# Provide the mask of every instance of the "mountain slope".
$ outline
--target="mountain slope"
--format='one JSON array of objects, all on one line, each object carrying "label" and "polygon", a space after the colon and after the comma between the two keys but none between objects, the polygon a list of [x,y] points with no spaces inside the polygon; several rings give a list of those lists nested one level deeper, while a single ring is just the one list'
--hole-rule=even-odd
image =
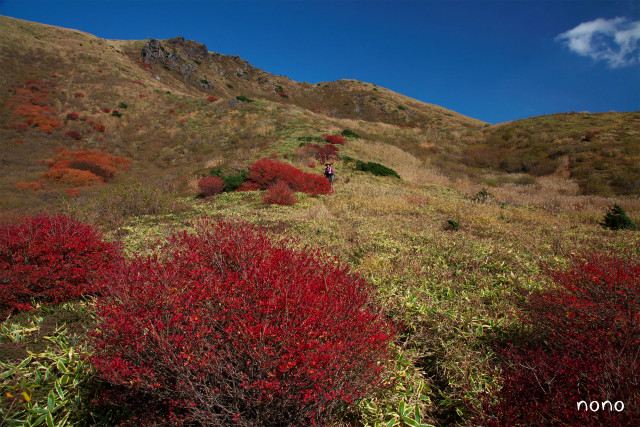
[{"label": "mountain slope", "polygon": [[[56,147],[87,150],[104,149],[112,154],[132,160],[129,171],[119,179],[153,182],[177,180],[212,164],[223,164],[229,167],[244,167],[248,161],[273,153],[292,154],[300,143],[299,139],[337,133],[350,126],[369,142],[388,142],[424,160],[432,156],[436,146],[452,145],[457,132],[477,132],[483,123],[437,106],[423,103],[376,86],[351,80],[313,84],[297,82],[262,71],[238,57],[210,53],[204,45],[179,38],[166,41],[122,41],[104,40],[85,33],[0,16],[0,48],[2,52],[0,74],[0,132],[5,156],[1,181],[7,207],[17,208],[32,203],[33,195],[11,193],[17,183],[37,183],[48,168],[41,162],[54,156]],[[64,186],[45,186],[40,182],[40,188],[62,191]],[[256,100],[252,102],[238,101],[236,97]],[[75,131],[78,139],[67,135]]]},{"label": "mountain slope", "polygon": [[[409,154],[419,167],[434,168],[453,178],[471,177],[476,182],[493,182],[493,175],[515,173],[536,176],[550,175],[575,181],[586,194],[638,194],[638,114],[628,113],[546,116],[492,126],[438,106],[424,103],[368,83],[350,80],[312,84],[277,76],[255,67],[239,57],[212,53],[202,44],[178,37],[170,40],[122,41],[101,39],[89,34],[0,16],[0,140],[4,154],[0,184],[4,210],[47,205],[70,186],[42,178],[49,168],[43,161],[54,158],[57,146],[67,150],[106,150],[109,154],[130,160],[128,172],[119,174],[115,180],[150,183],[169,183],[193,192],[193,174],[210,167],[243,168],[250,162],[269,155],[287,156],[312,173],[313,159],[299,149],[300,143],[350,129],[361,136],[360,145],[346,146],[341,153],[367,161],[384,161],[386,156],[374,157],[367,147],[378,143]],[[402,156],[390,167],[401,168],[408,157]]]}]

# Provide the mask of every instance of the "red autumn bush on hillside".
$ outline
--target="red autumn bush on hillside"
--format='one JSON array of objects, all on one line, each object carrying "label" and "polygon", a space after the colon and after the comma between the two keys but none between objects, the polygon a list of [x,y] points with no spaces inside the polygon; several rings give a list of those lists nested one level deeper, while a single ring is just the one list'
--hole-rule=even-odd
[{"label": "red autumn bush on hillside", "polygon": [[340,135],[331,135],[323,134],[322,136],[325,141],[331,144],[335,144],[344,145],[346,144],[346,141],[344,137]]},{"label": "red autumn bush on hillside", "polygon": [[[635,426],[640,418],[640,361],[638,354],[640,347],[640,259],[625,260],[594,252],[581,259],[574,259],[572,269],[550,272],[558,288],[532,294],[527,303],[525,322],[541,335],[534,342],[519,346],[511,345],[502,351],[504,386],[498,394],[498,403],[486,407],[484,425],[526,425]],[[591,402],[620,401],[624,404],[624,412],[609,408],[596,411],[576,408],[579,401]]]},{"label": "red autumn bush on hillside", "polygon": [[311,144],[313,145],[304,146],[304,151],[306,151],[309,155],[314,157],[321,162],[324,163],[329,160],[334,160],[338,158],[338,154],[339,148],[335,145],[330,144],[326,144],[322,146],[318,144]]},{"label": "red autumn bush on hillside", "polygon": [[112,180],[117,172],[128,169],[128,164],[130,160],[120,157],[110,155],[106,152],[94,151],[72,151],[63,149],[56,154],[54,158],[43,161],[51,169],[42,176],[44,178],[54,182],[59,182],[74,186],[81,186],[90,185],[94,183],[103,183]]},{"label": "red autumn bush on hillside", "polygon": [[100,285],[96,280],[110,277],[112,268],[121,260],[118,248],[114,244],[104,242],[99,232],[92,227],[81,223],[62,215],[50,216],[42,215],[35,217],[27,217],[16,223],[0,227],[0,314],[4,317],[9,311],[28,309],[32,298],[41,303],[53,304],[71,300],[85,294],[94,294],[100,292],[103,281]]},{"label": "red autumn bush on hillside", "polygon": [[217,97],[213,96],[209,96],[207,99],[208,102],[212,103],[217,101],[218,99]]},{"label": "red autumn bush on hillside", "polygon": [[286,183],[282,181],[278,181],[269,186],[267,190],[263,195],[262,201],[267,204],[289,205],[293,205],[297,202],[294,194],[290,186]]},{"label": "red autumn bush on hillside", "polygon": [[263,190],[280,180],[289,185],[293,191],[303,192],[315,195],[323,193],[331,193],[331,187],[329,183],[323,176],[306,173],[288,164],[270,159],[264,158],[257,161],[249,167],[249,175],[247,180],[241,185],[240,190]]},{"label": "red autumn bush on hillside", "polygon": [[225,185],[222,179],[218,177],[214,176],[208,176],[199,180],[197,184],[199,189],[204,197],[208,197],[213,195],[222,193],[225,189]]},{"label": "red autumn bush on hillside", "polygon": [[82,139],[82,134],[75,130],[70,130],[66,132],[65,135],[66,136],[70,138],[76,140],[78,140]]},{"label": "red autumn bush on hillside", "polygon": [[181,233],[173,237],[158,256],[136,259],[109,280],[110,290],[98,304],[97,315],[100,323],[94,335],[95,353],[92,360],[98,375],[114,387],[114,397],[121,397],[122,404],[145,411],[131,420],[132,425],[153,425],[164,420],[180,425],[255,426],[301,426],[324,422],[344,404],[356,401],[380,385],[381,366],[394,332],[373,304],[373,287],[348,272],[348,268],[319,253],[293,250],[290,242],[274,243],[272,238],[248,225],[203,220],[196,224],[196,234]]}]

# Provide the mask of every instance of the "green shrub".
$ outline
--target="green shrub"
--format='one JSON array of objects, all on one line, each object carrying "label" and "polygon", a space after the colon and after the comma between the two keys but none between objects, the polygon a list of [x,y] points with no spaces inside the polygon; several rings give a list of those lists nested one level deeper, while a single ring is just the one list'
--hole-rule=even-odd
[{"label": "green shrub", "polygon": [[312,142],[323,142],[324,140],[322,137],[318,136],[299,136],[297,140],[302,141],[299,145],[299,146],[303,146],[308,145]]},{"label": "green shrub", "polygon": [[247,102],[252,102],[255,100],[246,97],[242,95],[238,95],[240,96],[236,96],[236,99],[240,101]]},{"label": "green shrub", "polygon": [[230,192],[235,190],[247,180],[248,176],[248,171],[244,170],[236,174],[227,175],[222,177],[225,187],[224,192]]},{"label": "green shrub", "polygon": [[626,213],[619,205],[615,204],[605,215],[602,222],[599,223],[604,227],[609,228],[614,230],[623,229],[628,229],[635,230],[636,226]]},{"label": "green shrub", "polygon": [[221,167],[214,167],[209,170],[208,173],[209,176],[214,176],[222,178],[223,173]]},{"label": "green shrub", "polygon": [[363,162],[356,159],[356,170],[367,172],[377,176],[390,176],[400,178],[399,174],[394,170],[383,165],[375,162]]},{"label": "green shrub", "polygon": [[358,134],[353,131],[349,129],[346,129],[341,132],[342,137],[349,138],[359,139],[360,137]]},{"label": "green shrub", "polygon": [[459,221],[451,220],[453,219],[448,219],[446,229],[454,231],[459,229]]},{"label": "green shrub", "polygon": [[485,203],[492,197],[491,193],[489,193],[487,189],[483,187],[482,190],[477,193],[474,198],[474,201]]},{"label": "green shrub", "polygon": [[125,102],[121,102],[118,104],[118,108],[128,109],[126,108],[128,108],[128,104],[124,103]]}]

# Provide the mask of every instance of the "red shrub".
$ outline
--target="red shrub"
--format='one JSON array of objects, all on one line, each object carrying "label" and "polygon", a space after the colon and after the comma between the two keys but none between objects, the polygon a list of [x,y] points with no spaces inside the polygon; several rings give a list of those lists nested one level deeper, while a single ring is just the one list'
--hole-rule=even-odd
[{"label": "red shrub", "polygon": [[225,185],[222,179],[218,177],[212,176],[208,176],[199,180],[197,184],[199,189],[204,197],[206,197],[221,193],[224,191]]},{"label": "red shrub", "polygon": [[93,124],[93,129],[98,132],[104,132],[106,128],[105,127],[102,123],[97,122]]},{"label": "red shrub", "polygon": [[73,139],[78,140],[82,139],[82,133],[81,135],[78,131],[72,130],[69,131],[65,133],[65,137],[66,136]]},{"label": "red shrub", "polygon": [[[528,300],[525,321],[543,335],[531,344],[517,347],[512,345],[502,350],[504,386],[498,395],[499,401],[495,406],[486,408],[486,422],[491,425],[504,425],[507,421],[513,425],[602,425],[633,426],[640,417],[640,382],[640,361],[637,354],[640,344],[640,260],[625,261],[615,257],[595,253],[587,255],[584,259],[574,259],[574,267],[566,271],[550,272],[558,288],[535,293]],[[576,409],[579,401],[591,402],[620,401],[626,406],[623,412],[609,409],[596,411]]]},{"label": "red shrub", "polygon": [[83,98],[85,95],[82,93],[78,92],[73,95],[77,98]]},{"label": "red shrub", "polygon": [[21,117],[25,120],[28,125],[36,127],[45,132],[50,132],[59,127],[62,126],[62,122],[55,116],[55,111],[52,107],[45,105],[45,106],[29,103],[19,103],[13,108],[12,113],[13,115]]},{"label": "red shrub", "polygon": [[289,205],[293,205],[297,202],[294,194],[291,188],[288,184],[280,180],[271,185],[263,195],[262,201],[267,204]]},{"label": "red shrub", "polygon": [[217,97],[213,96],[209,96],[207,99],[208,102],[213,103],[211,102],[215,102],[219,99]]},{"label": "red shrub", "polygon": [[99,184],[105,182],[102,178],[88,171],[68,168],[57,168],[42,174],[42,178],[49,180],[49,181],[77,187],[78,186],[90,186],[93,184]]},{"label": "red shrub", "polygon": [[340,135],[327,135],[325,134],[321,136],[325,139],[325,141],[331,144],[334,144],[345,145],[346,141],[344,137]]},{"label": "red shrub", "polygon": [[81,190],[80,190],[76,188],[67,188],[69,189],[65,189],[65,193],[70,196],[76,196],[81,194]]},{"label": "red shrub", "polygon": [[330,144],[326,144],[322,146],[318,144],[312,144],[304,147],[305,151],[310,155],[314,157],[321,162],[324,163],[329,160],[338,158],[339,148],[335,145]]},{"label": "red shrub", "polygon": [[155,416],[181,425],[258,426],[316,425],[324,422],[343,405],[358,400],[380,385],[381,362],[385,360],[392,329],[373,305],[373,287],[348,272],[348,268],[317,252],[306,253],[293,250],[290,242],[274,243],[272,238],[245,224],[214,223],[204,220],[196,226],[197,234],[182,233],[173,237],[158,256],[135,259],[108,280],[109,292],[98,304],[97,315],[100,323],[94,334],[95,353],[92,360],[98,376],[112,385],[120,403],[144,410],[131,422],[136,425],[150,425],[160,421]]},{"label": "red shrub", "polygon": [[73,113],[68,113],[66,116],[66,120],[78,120],[79,118],[79,117],[78,113],[72,112]]},{"label": "red shrub", "polygon": [[107,107],[103,107],[102,110],[105,113],[109,113],[112,111]]},{"label": "red shrub", "polygon": [[3,317],[9,311],[16,309],[27,309],[32,298],[39,302],[48,303],[58,303],[74,299],[83,294],[100,292],[102,285],[95,281],[111,276],[112,267],[121,259],[115,244],[103,242],[100,234],[93,228],[61,215],[51,216],[43,215],[36,217],[27,217],[17,223],[0,227],[0,311]]},{"label": "red shrub", "polygon": [[293,191],[303,192],[315,195],[323,193],[331,193],[331,187],[329,183],[323,176],[306,173],[288,164],[265,158],[259,160],[249,167],[249,175],[247,181],[244,182],[240,188],[242,190],[249,190],[266,189],[272,184],[280,180],[288,184]]},{"label": "red shrub", "polygon": [[34,192],[39,190],[43,187],[37,182],[25,182],[19,181],[21,182],[16,182],[14,185],[15,190],[20,191],[32,191]]},{"label": "red shrub", "polygon": [[143,67],[148,69],[152,69],[153,68],[151,64],[148,64],[140,60],[136,60],[136,64],[137,63]]}]

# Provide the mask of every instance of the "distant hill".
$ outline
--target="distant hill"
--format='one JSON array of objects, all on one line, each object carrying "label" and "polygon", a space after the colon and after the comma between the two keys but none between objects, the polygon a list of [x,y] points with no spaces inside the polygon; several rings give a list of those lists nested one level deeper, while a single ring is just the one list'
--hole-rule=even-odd
[{"label": "distant hill", "polygon": [[537,177],[552,174],[577,181],[584,194],[625,195],[640,194],[640,112],[613,113],[565,113],[529,118],[488,127],[478,136],[468,141],[463,154],[463,162],[470,167],[488,168],[509,173],[527,173]]}]

